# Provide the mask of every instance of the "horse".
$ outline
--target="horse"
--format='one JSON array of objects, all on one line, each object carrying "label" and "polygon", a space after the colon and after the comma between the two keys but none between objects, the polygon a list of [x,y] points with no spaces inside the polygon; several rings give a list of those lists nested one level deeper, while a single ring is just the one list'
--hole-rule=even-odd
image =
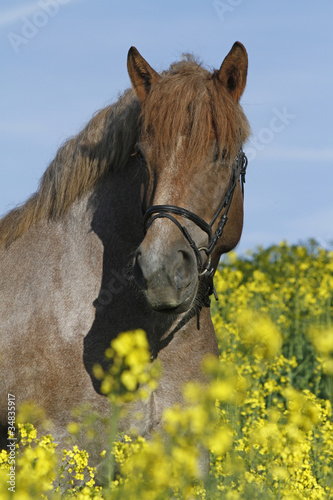
[{"label": "horse", "polygon": [[133,423],[129,414],[120,428],[125,430],[133,424],[144,438],[162,426],[164,409],[178,403],[183,404],[182,388],[187,382],[204,380],[200,365],[206,355],[218,356],[218,347],[210,313],[210,295],[215,292],[213,278],[221,255],[233,249],[240,240],[243,224],[243,188],[246,160],[242,148],[250,132],[249,123],[239,102],[246,84],[248,61],[246,50],[240,42],[235,42],[218,70],[208,71],[193,55],[186,55],[167,70],[158,74],[133,46],[129,51],[127,64],[131,85],[116,102],[97,112],[81,131],[62,145],[43,175],[37,191],[22,205],[9,212],[0,220],[0,312],[1,318],[0,351],[1,388],[0,401],[1,445],[6,447],[8,394],[14,395],[16,404],[31,400],[44,410],[52,425],[53,436],[59,444],[65,443],[73,409],[86,403],[103,414],[109,413],[109,405],[92,368],[97,364],[106,367],[105,351],[120,332],[143,329],[146,333],[151,353],[151,363],[161,362],[162,372],[158,387],[140,407],[143,418]]}]

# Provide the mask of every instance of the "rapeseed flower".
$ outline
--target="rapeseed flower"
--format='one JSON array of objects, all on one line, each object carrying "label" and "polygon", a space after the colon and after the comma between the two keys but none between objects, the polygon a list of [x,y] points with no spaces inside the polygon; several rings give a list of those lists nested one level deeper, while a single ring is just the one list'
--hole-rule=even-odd
[{"label": "rapeseed flower", "polygon": [[318,327],[312,327],[309,331],[309,337],[315,348],[318,353],[319,360],[320,360],[322,365],[323,371],[329,375],[333,375],[333,327],[328,328]]},{"label": "rapeseed flower", "polygon": [[109,400],[117,405],[129,402],[135,399],[143,399],[149,395],[157,386],[157,380],[159,373],[159,367],[158,363],[151,364],[149,346],[144,330],[136,330],[122,333],[111,342],[111,346],[106,351],[106,356],[110,361],[110,368],[106,371],[99,365],[94,365],[94,374],[97,379],[101,380],[101,392],[108,396]]},{"label": "rapeseed flower", "polygon": [[240,331],[240,339],[244,346],[252,350],[255,356],[266,359],[277,355],[280,351],[282,344],[282,338],[279,330],[269,317],[267,317],[249,310],[240,312],[237,321]]}]

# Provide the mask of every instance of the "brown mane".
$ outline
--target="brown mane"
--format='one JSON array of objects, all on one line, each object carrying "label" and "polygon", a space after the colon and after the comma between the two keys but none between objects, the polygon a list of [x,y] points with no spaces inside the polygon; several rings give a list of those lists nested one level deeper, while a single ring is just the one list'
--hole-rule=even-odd
[{"label": "brown mane", "polygon": [[125,165],[138,138],[141,125],[144,133],[153,122],[156,154],[165,154],[175,146],[179,137],[183,134],[189,136],[188,151],[188,159],[196,158],[198,162],[205,156],[212,133],[216,136],[221,151],[225,148],[231,157],[235,156],[240,143],[245,141],[249,133],[248,122],[240,106],[234,103],[226,91],[218,85],[215,76],[206,70],[191,56],[185,56],[183,61],[172,64],[169,70],[163,73],[159,85],[155,87],[143,107],[140,126],[140,105],[132,90],[127,90],[118,102],[98,112],[78,135],[70,139],[62,146],[42,177],[38,191],[21,206],[14,209],[0,220],[0,245],[9,245],[23,234],[34,224],[43,219],[59,220],[69,209],[74,201],[90,191],[110,169],[120,168]]}]

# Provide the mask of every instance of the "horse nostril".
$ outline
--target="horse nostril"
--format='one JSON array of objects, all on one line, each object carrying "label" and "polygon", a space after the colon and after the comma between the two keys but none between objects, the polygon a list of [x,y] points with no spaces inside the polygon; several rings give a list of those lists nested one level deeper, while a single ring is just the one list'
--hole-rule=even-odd
[{"label": "horse nostril", "polygon": [[138,251],[135,256],[134,258],[133,275],[136,282],[142,289],[147,289],[147,281],[144,277],[142,269],[140,263],[141,257],[141,253],[142,252]]},{"label": "horse nostril", "polygon": [[190,284],[192,278],[193,270],[193,260],[190,254],[185,251],[177,251],[177,262],[175,263],[174,280],[175,285],[178,290],[182,289],[186,287]]}]

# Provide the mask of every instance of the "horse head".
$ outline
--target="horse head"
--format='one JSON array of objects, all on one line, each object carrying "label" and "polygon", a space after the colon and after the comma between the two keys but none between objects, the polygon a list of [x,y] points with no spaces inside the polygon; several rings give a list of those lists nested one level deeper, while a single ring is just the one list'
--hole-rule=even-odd
[{"label": "horse head", "polygon": [[190,57],[172,66],[170,71],[160,75],[147,62],[133,46],[128,53],[128,70],[134,91],[141,105],[141,129],[136,151],[145,167],[141,196],[144,215],[145,236],[135,254],[133,270],[135,280],[144,293],[148,302],[153,309],[172,313],[181,313],[191,309],[200,289],[200,283],[211,280],[221,255],[235,247],[240,239],[243,225],[243,199],[240,181],[245,172],[242,146],[249,133],[249,126],[239,102],[245,87],[247,72],[247,53],[242,44],[236,42],[218,70],[211,73]]}]

